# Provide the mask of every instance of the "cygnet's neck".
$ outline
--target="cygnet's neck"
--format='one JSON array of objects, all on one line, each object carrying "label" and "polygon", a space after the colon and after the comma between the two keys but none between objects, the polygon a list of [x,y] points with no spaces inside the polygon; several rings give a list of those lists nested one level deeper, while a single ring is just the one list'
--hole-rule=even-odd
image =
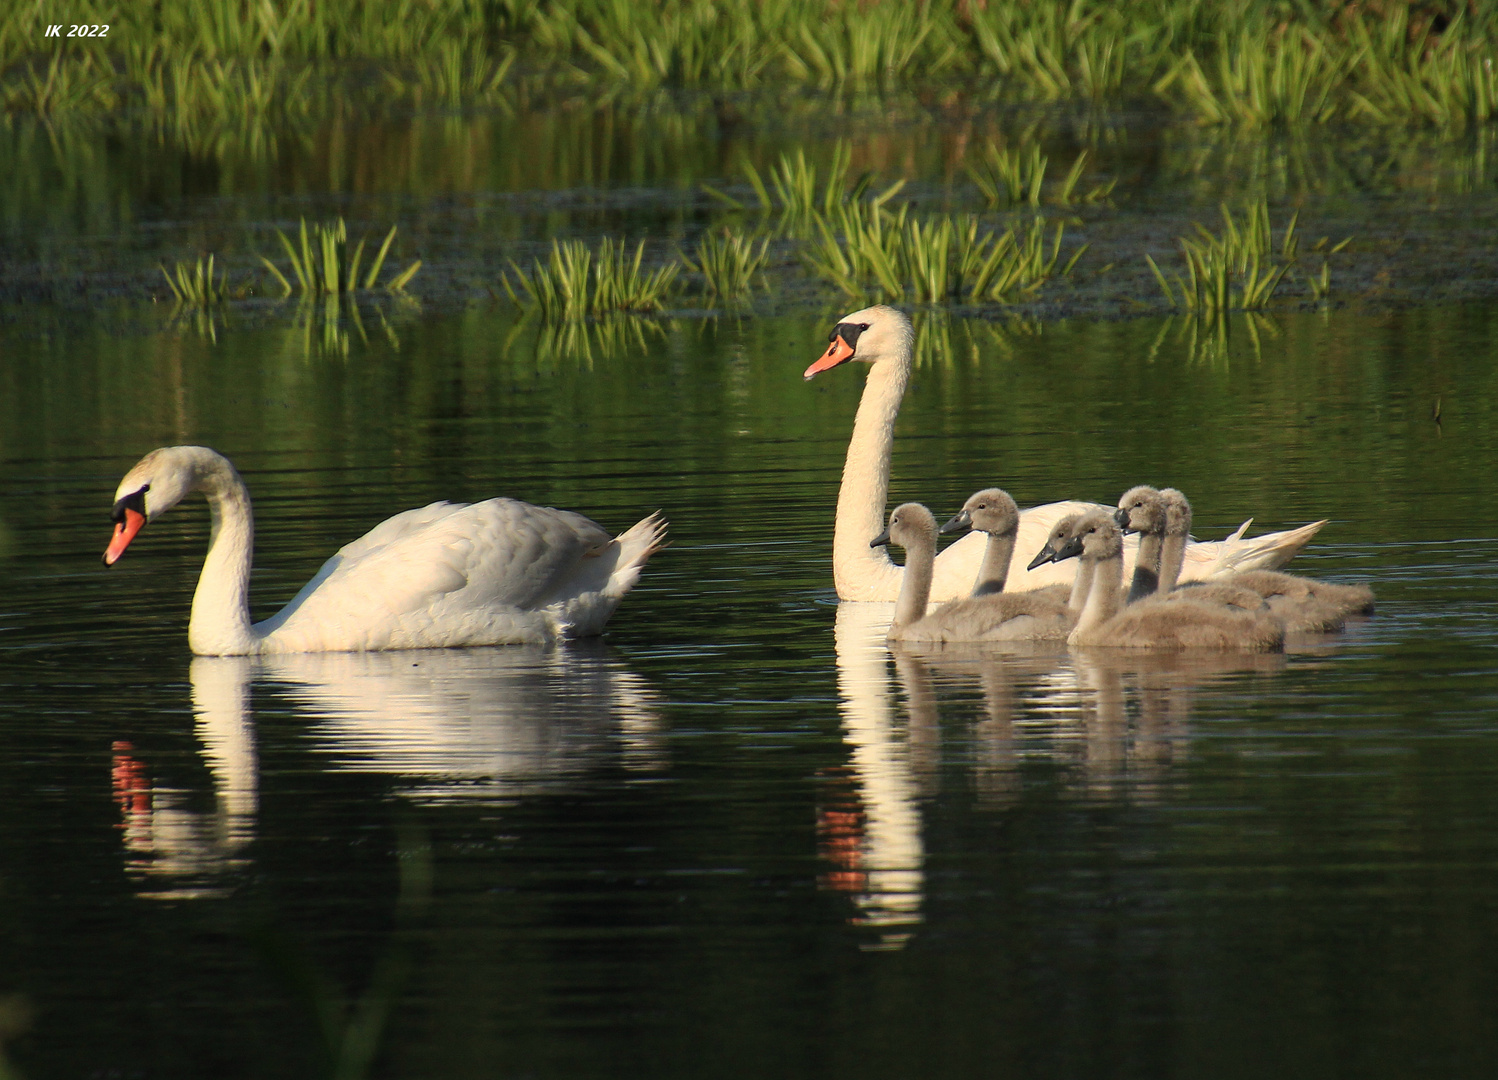
[{"label": "cygnet's neck", "polygon": [[920,536],[911,538],[905,549],[906,555],[903,577],[890,629],[898,629],[914,622],[925,616],[929,600],[934,569],[936,546],[935,537]]},{"label": "cygnet's neck", "polygon": [[1176,587],[1183,566],[1184,556],[1189,536],[1189,528],[1177,534],[1169,533],[1165,536],[1161,545],[1159,574],[1157,591],[1161,594],[1168,593]]},{"label": "cygnet's neck", "polygon": [[1011,530],[1005,533],[989,533],[985,549],[984,559],[972,593],[974,597],[1003,592],[1005,587],[1016,542],[1017,530]]},{"label": "cygnet's neck", "polygon": [[1156,593],[1160,585],[1160,574],[1162,551],[1162,533],[1155,531],[1141,534],[1130,588],[1126,602],[1131,604]]},{"label": "cygnet's neck", "polygon": [[1077,623],[1068,640],[1075,644],[1085,644],[1089,634],[1118,614],[1121,603],[1121,589],[1123,577],[1123,563],[1121,550],[1110,558],[1090,558],[1085,553],[1081,556],[1085,566],[1090,563],[1093,567],[1093,580]]},{"label": "cygnet's neck", "polygon": [[1068,610],[1079,615],[1090,592],[1094,577],[1095,566],[1092,562],[1079,559],[1068,603]]}]

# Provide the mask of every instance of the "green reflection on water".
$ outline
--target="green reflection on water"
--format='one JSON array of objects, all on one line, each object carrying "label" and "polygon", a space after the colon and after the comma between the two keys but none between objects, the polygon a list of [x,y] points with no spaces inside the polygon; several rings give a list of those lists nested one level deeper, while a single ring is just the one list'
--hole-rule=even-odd
[{"label": "green reflection on water", "polygon": [[[660,717],[659,770],[643,775],[591,747],[555,788],[421,808],[435,852],[431,923],[380,1050],[396,1071],[473,1075],[640,1071],[823,1075],[828,1053],[867,1074],[985,1074],[997,1057],[1073,1075],[1200,1075],[1335,1060],[1345,1039],[1367,1075],[1396,1075],[1431,1050],[1459,1071],[1491,1036],[1463,1020],[1489,1001],[1492,875],[1490,549],[1452,543],[1493,529],[1493,311],[1455,306],[1383,315],[1279,314],[1204,351],[1176,321],[1000,323],[925,316],[923,354],[898,425],[891,496],[954,509],[974,487],[1001,482],[1024,503],[1071,495],[1110,499],[1135,481],[1172,482],[1191,493],[1204,536],[1256,514],[1263,529],[1330,515],[1307,565],[1374,578],[1384,611],[1325,655],[1272,658],[1278,666],[1156,686],[1158,673],[1099,669],[1070,708],[1054,674],[919,673],[877,655],[886,743],[855,731],[841,710],[829,604],[831,510],[862,374],[855,364],[802,383],[829,327],[825,318],[673,319],[593,354],[485,305],[308,351],[284,325],[230,320],[212,338],[135,313],[85,325],[11,321],[0,340],[0,486],[15,494],[0,577],[0,722],[7,736],[7,923],[47,944],[21,953],[19,986],[55,1011],[15,1059],[82,1073],[125,1060],[188,1076],[177,1054],[237,1075],[286,1075],[313,1030],[226,932],[269,890],[342,986],[369,986],[396,893],[386,824],[409,779],[340,769],[321,741],[335,712],[262,680],[247,692],[260,756],[259,812],[237,892],[219,901],[145,902],[124,875],[106,751],[125,738],[190,809],[213,812],[183,639],[186,607],[206,539],[206,515],[184,508],[153,526],[114,571],[98,567],[114,483],[142,452],[164,442],[207,442],[234,456],[258,501],[257,606],[278,607],[331,550],[390,513],[431,500],[506,494],[579,509],[619,527],[661,506],[675,536],[612,623],[605,659],[648,688]],[[857,748],[878,747],[909,773],[904,807],[922,856],[918,920],[873,927],[856,875],[828,853],[874,809],[879,770]],[[172,1018],[174,1051],[152,1045],[152,1008]],[[42,843],[67,843],[67,858],[31,859]]]}]

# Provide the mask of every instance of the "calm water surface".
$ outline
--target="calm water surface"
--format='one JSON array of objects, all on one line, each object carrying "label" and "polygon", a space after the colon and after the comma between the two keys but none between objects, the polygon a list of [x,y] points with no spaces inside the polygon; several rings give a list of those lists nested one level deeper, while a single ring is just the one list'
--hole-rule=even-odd
[{"label": "calm water surface", "polygon": [[[1135,482],[1175,483],[1194,497],[1199,535],[1333,519],[1297,567],[1378,589],[1377,616],[1278,656],[1189,658],[1078,653],[893,655],[882,645],[882,605],[838,605],[830,588],[830,515],[862,374],[846,368],[804,385],[798,374],[825,342],[824,319],[684,320],[587,362],[481,306],[450,317],[413,317],[336,349],[312,348],[296,328],[171,330],[128,313],[54,333],[18,319],[0,334],[0,724],[6,815],[0,830],[0,1036],[25,1076],[311,1076],[326,1073],[329,1042],[387,1076],[1487,1076],[1498,1047],[1498,679],[1495,675],[1494,309],[1450,307],[1386,316],[1279,316],[1253,346],[1241,324],[1223,349],[1159,322],[1049,324],[1038,334],[981,323],[927,323],[938,356],[920,367],[900,419],[892,493],[950,513],[974,487],[1001,482],[1024,504],[1069,495],[1110,501]],[[117,478],[150,447],[205,442],[233,456],[257,500],[256,616],[277,608],[334,548],[393,512],[434,499],[511,495],[581,510],[616,530],[663,507],[674,536],[599,641],[558,648],[194,661],[185,644],[187,606],[208,533],[200,503],[154,523],[115,569],[98,565]]]}]

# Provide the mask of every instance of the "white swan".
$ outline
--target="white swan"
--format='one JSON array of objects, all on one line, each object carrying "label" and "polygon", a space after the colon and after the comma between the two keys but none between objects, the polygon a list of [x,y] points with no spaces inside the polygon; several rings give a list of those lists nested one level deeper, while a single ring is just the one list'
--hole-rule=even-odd
[{"label": "white swan", "polygon": [[229,460],[207,447],[179,446],[154,450],[129,471],[117,489],[113,513],[116,529],[103,561],[113,566],[143,526],[196,490],[208,498],[212,527],[210,544],[192,604],[188,645],[199,656],[378,650],[544,642],[600,633],[625,593],[635,584],[646,561],[663,543],[666,523],[654,513],[615,539],[585,516],[501,497],[473,504],[439,502],[395,515],[337,552],[277,615],[252,625],[247,597],[254,525],[248,489]]},{"label": "white swan", "polygon": [[[842,600],[891,601],[898,597],[902,571],[883,550],[870,550],[867,539],[884,528],[884,510],[888,489],[895,420],[914,364],[914,331],[909,319],[897,310],[880,304],[847,315],[833,328],[827,352],[804,371],[807,379],[853,359],[871,365],[849,445],[836,512],[833,547],[834,580]],[[1182,579],[1198,579],[1244,569],[1274,569],[1289,561],[1324,524],[1324,520],[1294,530],[1245,539],[1239,534],[1220,542],[1193,544],[1186,552]],[[984,550],[984,537],[974,534],[948,546],[937,558],[930,599],[943,602],[969,593],[977,577]],[[1023,512],[1016,551],[1037,551],[1059,518],[1093,508],[1095,504],[1072,501],[1042,505]],[[1007,587],[1021,591],[1070,582],[1069,569],[1046,563],[1032,573],[1020,554],[1012,564]],[[1130,538],[1126,554],[1130,559],[1137,542]]]}]

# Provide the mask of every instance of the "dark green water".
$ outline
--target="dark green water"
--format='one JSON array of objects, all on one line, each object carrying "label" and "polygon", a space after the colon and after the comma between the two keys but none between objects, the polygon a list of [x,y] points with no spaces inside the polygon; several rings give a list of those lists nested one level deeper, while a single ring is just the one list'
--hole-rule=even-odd
[{"label": "dark green water", "polygon": [[[1024,504],[1170,482],[1192,496],[1200,536],[1333,519],[1294,568],[1376,587],[1378,615],[1276,657],[894,656],[881,643],[883,606],[836,604],[829,566],[832,508],[862,376],[851,367],[802,383],[841,301],[772,297],[740,320],[685,311],[616,336],[552,337],[515,324],[484,283],[551,237],[623,232],[682,243],[718,218],[696,186],[800,144],[825,161],[834,138],[852,139],[857,166],[908,177],[922,204],[960,205],[962,148],[1005,124],[940,106],[765,114],[717,108],[440,117],[200,141],[5,121],[0,332],[0,792],[0,1046],[23,1077],[263,1077],[357,1075],[453,1077],[703,1076],[1486,1077],[1498,1048],[1498,633],[1496,309],[1490,301],[1410,307],[1411,300],[1489,295],[1490,139],[1249,140],[1085,118],[1040,130],[1061,164],[1083,145],[1121,185],[1118,207],[1080,211],[1101,260],[1158,249],[1223,199],[1260,194],[1360,236],[1333,311],[1234,321],[1226,343],[1182,320],[991,322],[920,317],[924,356],[900,417],[891,496],[950,513],[976,487],[1000,483]],[[144,451],[172,443],[207,443],[233,457],[256,497],[255,614],[270,615],[337,547],[394,512],[431,501],[506,495],[576,509],[617,530],[661,507],[673,535],[599,641],[558,648],[194,662],[184,625],[209,526],[200,505],[155,522],[114,569],[99,565],[115,484]],[[275,225],[334,212],[388,228],[426,260],[414,304],[382,299],[331,321],[252,300],[209,322],[138,303],[157,261],[214,250],[245,272]],[[1099,272],[1093,307],[1135,304]]]},{"label": "dark green water", "polygon": [[[339,356],[303,354],[285,328],[231,332],[6,334],[0,481],[8,499],[0,573],[3,993],[33,1019],[6,1050],[29,1076],[316,1075],[318,1001],[345,994],[390,1008],[374,1047],[380,1076],[743,1075],[1481,1075],[1498,1042],[1491,1018],[1498,966],[1494,525],[1492,311],[1445,308],[1385,316],[1281,316],[1256,357],[1241,328],[1220,356],[1157,322],[1052,324],[1036,337],[953,323],[951,354],[920,369],[900,419],[893,494],[950,510],[976,485],[1001,481],[1023,502],[1067,495],[1110,499],[1136,480],[1176,483],[1195,497],[1200,534],[1332,517],[1301,569],[1376,585],[1380,612],[1347,632],[1281,656],[1224,662],[1094,656],[890,658],[861,605],[836,606],[829,585],[830,515],[860,377],[846,368],[805,385],[798,373],[826,336],[820,319],[682,322],[641,348],[589,363],[542,362],[501,313],[419,320]],[[144,449],[170,442],[208,442],[234,457],[257,497],[257,610],[270,612],[342,541],[409,504],[504,493],[583,510],[616,528],[662,506],[674,534],[599,643],[561,650],[193,662],[185,647],[185,613],[207,533],[202,508],[182,508],[151,527],[116,569],[99,566],[115,481]]]}]

